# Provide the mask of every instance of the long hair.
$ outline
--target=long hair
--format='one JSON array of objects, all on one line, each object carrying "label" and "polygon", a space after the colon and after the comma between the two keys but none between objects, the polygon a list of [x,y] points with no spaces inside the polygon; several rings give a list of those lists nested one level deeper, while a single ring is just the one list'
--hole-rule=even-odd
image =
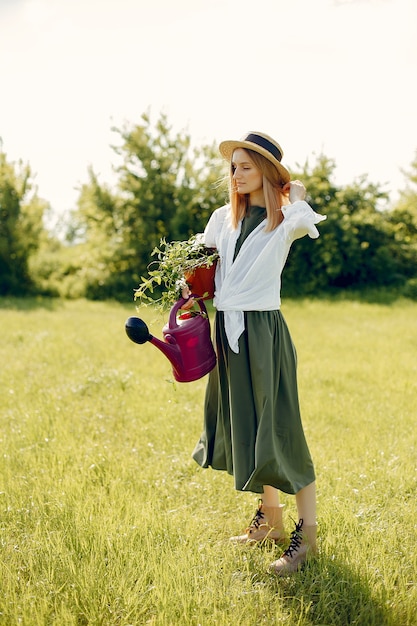
[{"label": "long hair", "polygon": [[[249,149],[245,149],[250,159],[253,163],[263,174],[263,188],[267,217],[266,232],[272,231],[282,222],[283,218],[281,207],[288,204],[287,194],[283,190],[284,184],[278,171],[274,165],[262,155]],[[234,171],[231,162],[230,166],[229,183],[229,197],[231,206],[232,220],[233,227],[236,228],[240,220],[243,219],[249,206],[249,194],[238,194],[237,187],[233,175]]]}]

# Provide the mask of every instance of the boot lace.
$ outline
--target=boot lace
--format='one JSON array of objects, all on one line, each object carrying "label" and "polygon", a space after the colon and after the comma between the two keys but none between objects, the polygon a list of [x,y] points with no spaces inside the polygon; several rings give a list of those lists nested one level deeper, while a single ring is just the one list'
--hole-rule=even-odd
[{"label": "boot lace", "polygon": [[297,552],[301,544],[302,540],[302,533],[303,519],[300,519],[294,530],[291,533],[291,537],[290,544],[283,554],[291,559],[293,557],[293,553]]},{"label": "boot lace", "polygon": [[258,507],[254,516],[250,523],[249,527],[247,528],[247,532],[251,532],[251,530],[259,528],[264,518],[264,514],[262,511],[262,500],[259,500]]}]

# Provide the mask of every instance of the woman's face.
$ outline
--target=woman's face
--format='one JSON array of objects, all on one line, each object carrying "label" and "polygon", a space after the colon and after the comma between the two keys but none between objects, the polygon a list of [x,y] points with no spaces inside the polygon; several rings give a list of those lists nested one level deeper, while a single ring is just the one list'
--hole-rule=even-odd
[{"label": "woman's face", "polygon": [[243,194],[248,194],[257,195],[260,191],[262,194],[263,184],[263,175],[260,169],[256,167],[246,151],[241,148],[236,148],[232,157],[232,166],[233,178],[236,184],[238,193]]}]

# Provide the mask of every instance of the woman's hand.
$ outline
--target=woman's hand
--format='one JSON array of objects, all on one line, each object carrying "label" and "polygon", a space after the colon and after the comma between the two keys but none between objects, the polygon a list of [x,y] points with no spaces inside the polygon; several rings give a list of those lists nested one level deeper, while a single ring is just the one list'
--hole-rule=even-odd
[{"label": "woman's hand", "polygon": [[194,298],[190,297],[191,296],[191,292],[187,285],[187,287],[182,288],[181,294],[182,298],[188,301],[181,306],[181,310],[190,310],[194,305]]},{"label": "woman's hand", "polygon": [[284,193],[288,194],[290,202],[293,203],[297,201],[304,200],[306,196],[306,189],[303,183],[299,180],[295,180],[287,183],[283,188]]}]

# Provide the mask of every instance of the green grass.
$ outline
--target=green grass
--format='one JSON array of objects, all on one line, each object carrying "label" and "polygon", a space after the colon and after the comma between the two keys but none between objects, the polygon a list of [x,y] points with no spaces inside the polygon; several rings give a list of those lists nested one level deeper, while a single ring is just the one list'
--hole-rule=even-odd
[{"label": "green grass", "polygon": [[[248,626],[273,624],[295,626],[404,626],[417,624],[417,456],[416,402],[417,398],[417,304],[402,300],[388,304],[345,301],[287,301],[282,308],[298,350],[300,395],[304,423],[318,478],[319,555],[304,571],[285,579],[275,579],[266,569],[279,554],[278,548],[237,548],[228,545],[228,537],[245,527],[257,505],[256,495],[234,492],[231,476],[198,467],[190,456],[201,429],[205,380],[185,384],[173,383],[169,361],[153,346],[132,344],[123,332],[125,319],[136,312],[133,304],[0,299],[0,446],[0,625],[65,625]],[[151,325],[151,332],[160,337],[164,320],[147,308],[143,315]],[[284,496],[287,526],[296,515],[293,497]]]}]

